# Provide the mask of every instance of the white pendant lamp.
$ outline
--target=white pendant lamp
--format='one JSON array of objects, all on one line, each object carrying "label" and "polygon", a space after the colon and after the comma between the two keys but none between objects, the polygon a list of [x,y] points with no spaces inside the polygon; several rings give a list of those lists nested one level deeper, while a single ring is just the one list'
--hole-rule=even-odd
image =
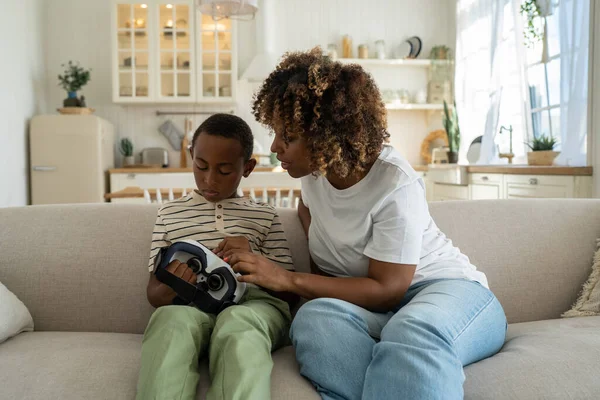
[{"label": "white pendant lamp", "polygon": [[218,20],[226,18],[245,20],[250,20],[254,18],[254,16],[258,9],[258,0],[196,0],[200,12],[207,15],[211,15],[214,20]]}]

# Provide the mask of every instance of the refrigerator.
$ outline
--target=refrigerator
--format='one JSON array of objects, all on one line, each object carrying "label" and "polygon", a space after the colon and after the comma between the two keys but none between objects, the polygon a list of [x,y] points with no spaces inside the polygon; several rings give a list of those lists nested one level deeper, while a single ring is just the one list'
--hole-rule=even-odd
[{"label": "refrigerator", "polygon": [[103,196],[108,190],[108,170],[114,166],[114,156],[115,134],[113,124],[94,115],[41,115],[33,118],[30,125],[30,168],[32,204],[96,203],[105,201]]}]

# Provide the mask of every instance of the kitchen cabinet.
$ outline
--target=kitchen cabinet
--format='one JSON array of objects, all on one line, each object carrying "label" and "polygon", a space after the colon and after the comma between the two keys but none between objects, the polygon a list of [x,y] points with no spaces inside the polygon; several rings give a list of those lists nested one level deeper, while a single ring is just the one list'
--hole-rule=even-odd
[{"label": "kitchen cabinet", "polygon": [[115,0],[112,7],[113,101],[119,103],[196,103],[225,104],[234,102],[237,73],[236,22],[228,19],[214,21],[211,16],[202,14],[196,9],[194,0],[146,1]]},{"label": "kitchen cabinet", "polygon": [[454,200],[486,200],[532,198],[592,198],[592,181],[593,171],[591,167],[543,166],[513,165],[476,165],[472,166],[450,165],[430,165],[425,169],[420,167],[428,189],[427,201]]},{"label": "kitchen cabinet", "polygon": [[486,200],[532,198],[592,198],[592,175],[584,174],[579,170],[574,170],[572,175],[553,175],[554,170],[550,169],[546,174],[499,173],[496,171],[492,173],[482,172],[467,172],[466,184],[441,183],[439,175],[423,173],[427,189],[427,201],[456,200]]},{"label": "kitchen cabinet", "polygon": [[481,174],[475,173],[473,174],[469,174],[469,199],[474,200],[491,200],[504,198],[504,187],[503,182],[504,178],[502,174]]},{"label": "kitchen cabinet", "polygon": [[427,179],[427,171],[425,170],[417,170],[416,173],[419,176],[423,179],[425,186],[426,200],[428,201],[432,201],[433,187],[432,188],[433,183],[431,180]]},{"label": "kitchen cabinet", "polygon": [[459,200],[469,200],[469,195],[468,186],[464,185],[459,185],[439,183],[433,183],[431,186],[431,196],[429,196],[430,201],[436,201]]},{"label": "kitchen cabinet", "polygon": [[580,198],[591,197],[592,180],[590,176],[555,176],[533,175],[504,175],[504,184],[505,198],[509,199],[522,198]]}]

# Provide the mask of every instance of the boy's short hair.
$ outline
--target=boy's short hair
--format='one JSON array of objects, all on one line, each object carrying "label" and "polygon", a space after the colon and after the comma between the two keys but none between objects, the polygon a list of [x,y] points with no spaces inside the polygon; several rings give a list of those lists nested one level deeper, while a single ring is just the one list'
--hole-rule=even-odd
[{"label": "boy's short hair", "polygon": [[202,123],[194,133],[191,145],[193,150],[197,138],[201,133],[205,133],[211,135],[234,139],[240,142],[243,151],[244,161],[250,160],[253,152],[253,135],[250,127],[244,120],[237,116],[230,114],[219,113],[211,116]]}]

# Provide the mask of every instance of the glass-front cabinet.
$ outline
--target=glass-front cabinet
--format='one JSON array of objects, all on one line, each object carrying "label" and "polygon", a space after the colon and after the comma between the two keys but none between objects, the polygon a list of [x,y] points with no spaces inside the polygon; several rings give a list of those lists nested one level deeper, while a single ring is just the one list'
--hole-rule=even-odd
[{"label": "glass-front cabinet", "polygon": [[115,61],[117,73],[115,77],[118,82],[116,96],[134,101],[146,101],[150,100],[149,83],[150,66],[149,49],[148,8],[146,4],[117,4],[116,9],[116,56]]},{"label": "glass-front cabinet", "polygon": [[214,21],[211,16],[196,11],[193,0],[155,1],[140,2],[136,1],[121,0],[113,2],[113,101],[120,103],[232,103],[235,98],[235,83],[237,79],[237,60],[235,34],[235,22],[228,19]]}]

